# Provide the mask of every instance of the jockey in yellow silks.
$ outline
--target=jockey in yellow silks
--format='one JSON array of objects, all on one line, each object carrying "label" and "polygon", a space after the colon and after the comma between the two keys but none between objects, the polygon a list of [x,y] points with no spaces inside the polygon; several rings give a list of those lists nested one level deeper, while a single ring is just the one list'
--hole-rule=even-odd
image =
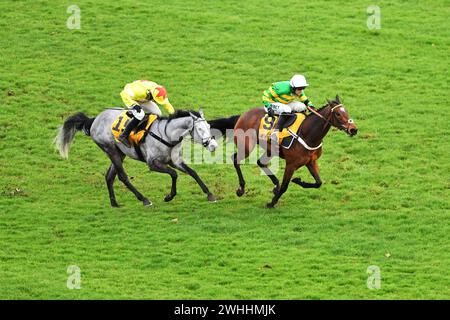
[{"label": "jockey in yellow silks", "polygon": [[119,137],[119,140],[128,147],[131,147],[128,138],[130,133],[139,123],[144,117],[146,112],[160,116],[161,112],[158,105],[163,105],[169,114],[174,114],[174,109],[168,99],[166,89],[157,83],[147,80],[138,80],[126,85],[120,95],[126,107],[130,109],[133,115],[133,117]]}]

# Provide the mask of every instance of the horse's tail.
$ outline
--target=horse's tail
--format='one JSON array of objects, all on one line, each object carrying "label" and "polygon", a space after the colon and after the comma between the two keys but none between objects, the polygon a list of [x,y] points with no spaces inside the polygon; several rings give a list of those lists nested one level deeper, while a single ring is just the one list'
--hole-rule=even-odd
[{"label": "horse's tail", "polygon": [[81,112],[69,117],[59,129],[58,133],[54,140],[54,143],[61,156],[66,159],[68,158],[69,149],[72,142],[77,131],[83,130],[86,135],[90,136],[90,130],[95,118],[90,118]]},{"label": "horse's tail", "polygon": [[238,120],[240,116],[241,115],[236,115],[226,118],[221,118],[208,121],[212,129],[215,129],[220,131],[222,135],[225,135],[227,129],[234,129],[235,125]]}]

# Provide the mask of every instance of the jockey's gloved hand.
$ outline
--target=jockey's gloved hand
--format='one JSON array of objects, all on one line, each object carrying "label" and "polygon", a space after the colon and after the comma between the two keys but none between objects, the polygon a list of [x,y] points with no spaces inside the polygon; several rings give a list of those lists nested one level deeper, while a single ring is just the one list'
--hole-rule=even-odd
[{"label": "jockey's gloved hand", "polygon": [[274,117],[274,111],[272,107],[268,107],[270,108],[267,108],[267,112],[270,117]]},{"label": "jockey's gloved hand", "polygon": [[142,109],[141,106],[137,105],[134,105],[129,109],[134,110],[139,113],[140,113]]}]

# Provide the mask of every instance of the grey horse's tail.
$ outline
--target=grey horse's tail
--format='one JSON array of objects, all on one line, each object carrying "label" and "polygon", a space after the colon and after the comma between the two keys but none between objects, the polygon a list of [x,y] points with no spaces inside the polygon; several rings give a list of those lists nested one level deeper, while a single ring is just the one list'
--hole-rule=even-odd
[{"label": "grey horse's tail", "polygon": [[69,117],[59,129],[58,133],[54,140],[54,143],[61,156],[66,159],[68,158],[69,149],[72,142],[77,131],[83,130],[86,135],[90,136],[90,130],[95,118],[90,118],[81,112]]}]

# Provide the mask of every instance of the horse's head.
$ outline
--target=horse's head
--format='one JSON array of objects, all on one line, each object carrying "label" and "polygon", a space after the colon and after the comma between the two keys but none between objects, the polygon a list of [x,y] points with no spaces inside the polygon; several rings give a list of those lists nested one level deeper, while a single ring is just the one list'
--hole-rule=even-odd
[{"label": "horse's head", "polygon": [[192,138],[196,143],[200,143],[211,152],[212,152],[216,149],[218,145],[214,137],[211,133],[209,124],[206,120],[204,116],[203,112],[200,108],[199,113],[200,116],[195,115],[194,113],[190,112],[190,115],[193,119],[193,129],[191,133]]},{"label": "horse's head", "polygon": [[345,107],[340,100],[339,96],[337,94],[335,100],[331,101],[328,100],[328,104],[327,105],[330,109],[329,116],[328,114],[327,120],[331,125],[337,128],[346,132],[350,136],[356,135],[358,130],[354,122],[350,117]]}]

